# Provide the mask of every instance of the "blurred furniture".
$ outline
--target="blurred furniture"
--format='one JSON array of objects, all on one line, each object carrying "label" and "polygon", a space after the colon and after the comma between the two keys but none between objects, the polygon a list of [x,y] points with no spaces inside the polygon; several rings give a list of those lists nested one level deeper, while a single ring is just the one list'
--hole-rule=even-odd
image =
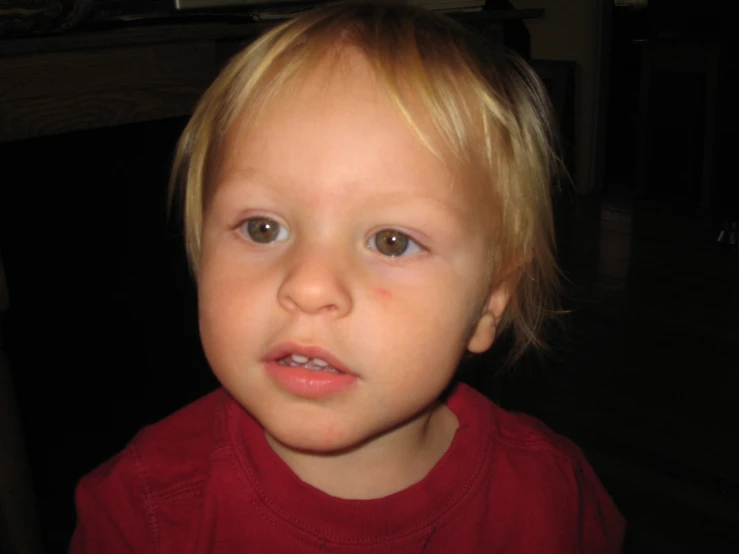
[{"label": "blurred furniture", "polygon": [[[704,106],[699,106],[704,112],[703,141],[701,160],[700,201],[702,207],[707,208],[711,207],[714,164],[714,148],[717,136],[717,116],[719,77],[719,45],[712,43],[644,40],[638,42],[641,46],[641,68],[639,114],[639,137],[636,174],[637,190],[643,193],[647,185],[648,162],[650,155],[650,104],[655,100],[651,98],[653,79],[656,73],[696,74],[701,76],[704,86]],[[690,104],[686,101],[685,110],[691,110]],[[673,91],[675,95],[681,95],[680,89]]]},{"label": "blurred furniture", "polygon": [[0,37],[8,35],[25,35],[37,33],[62,32],[71,29],[87,17],[96,0],[4,0],[0,5]]},{"label": "blurred furniture", "polygon": [[186,115],[191,111],[196,101],[215,76],[219,67],[234,53],[243,47],[259,32],[265,28],[265,24],[249,24],[205,23],[205,24],[126,27],[112,30],[0,41],[0,134],[0,143],[9,141]]}]

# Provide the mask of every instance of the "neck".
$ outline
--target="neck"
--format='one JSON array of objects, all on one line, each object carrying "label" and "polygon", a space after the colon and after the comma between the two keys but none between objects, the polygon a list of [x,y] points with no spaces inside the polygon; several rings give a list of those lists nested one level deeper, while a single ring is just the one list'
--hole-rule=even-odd
[{"label": "neck", "polygon": [[280,458],[290,467],[301,480],[332,496],[348,499],[367,499],[380,498],[403,490],[422,480],[447,451],[450,446],[459,423],[453,412],[445,404],[439,404],[412,422],[374,438],[354,448],[336,453],[319,453],[293,450],[266,434],[267,441]]}]

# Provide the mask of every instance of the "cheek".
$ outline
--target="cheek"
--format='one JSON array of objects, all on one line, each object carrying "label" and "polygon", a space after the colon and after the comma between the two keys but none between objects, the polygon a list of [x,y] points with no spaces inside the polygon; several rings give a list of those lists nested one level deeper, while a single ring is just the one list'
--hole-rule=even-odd
[{"label": "cheek", "polygon": [[199,306],[199,327],[201,343],[211,366],[215,369],[232,355],[231,343],[234,334],[233,323],[235,315],[229,312],[229,307],[208,291],[200,295]]},{"label": "cheek", "polygon": [[224,286],[219,286],[207,280],[200,285],[198,293],[198,308],[201,327],[212,328],[218,328],[230,319],[233,315],[228,312],[234,310],[234,303],[225,302],[228,295],[228,288]]},{"label": "cheek", "polygon": [[198,292],[198,305],[200,332],[204,347],[215,346],[219,351],[223,351],[240,342],[237,338],[253,336],[254,330],[255,318],[250,317],[250,308],[259,312],[263,311],[263,307],[257,304],[260,298],[255,292],[261,289],[256,286],[244,286],[240,280],[225,272],[218,274],[213,272],[202,274]]}]

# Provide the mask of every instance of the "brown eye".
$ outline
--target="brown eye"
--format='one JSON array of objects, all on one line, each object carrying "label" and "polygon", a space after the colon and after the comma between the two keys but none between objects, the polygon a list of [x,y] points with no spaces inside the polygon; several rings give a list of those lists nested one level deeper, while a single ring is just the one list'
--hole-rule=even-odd
[{"label": "brown eye", "polygon": [[261,217],[249,219],[246,223],[246,230],[248,235],[254,242],[263,244],[286,240],[289,234],[287,230],[281,225],[272,219]]},{"label": "brown eye", "polygon": [[379,232],[370,239],[370,248],[376,250],[381,254],[391,257],[396,257],[415,252],[420,251],[419,245],[409,237],[403,233],[392,229],[387,229]]}]

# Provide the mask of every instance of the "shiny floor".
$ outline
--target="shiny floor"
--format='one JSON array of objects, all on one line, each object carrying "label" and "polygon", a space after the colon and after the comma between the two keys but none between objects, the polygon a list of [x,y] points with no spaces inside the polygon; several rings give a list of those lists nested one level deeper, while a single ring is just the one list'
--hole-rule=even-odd
[{"label": "shiny floor", "polygon": [[[552,353],[543,360],[528,359],[508,375],[493,374],[499,352],[494,351],[469,363],[470,380],[505,407],[532,413],[582,446],[630,524],[626,553],[739,553],[739,451],[736,447],[739,413],[739,252],[715,244],[718,228],[711,217],[694,206],[672,201],[664,189],[655,197],[636,197],[627,186],[609,186],[606,192],[589,196],[558,196],[557,221],[560,258],[567,281],[564,307],[570,311],[551,332]],[[0,150],[8,174],[24,174],[26,186],[0,189],[0,242],[11,292],[12,310],[3,326],[21,407],[47,552],[64,552],[74,522],[72,491],[77,478],[120,449],[138,428],[170,413],[214,386],[198,346],[193,291],[178,238],[163,216],[164,190],[170,154],[181,120],[86,133],[19,144]],[[60,183],[60,170],[76,177]]]}]

